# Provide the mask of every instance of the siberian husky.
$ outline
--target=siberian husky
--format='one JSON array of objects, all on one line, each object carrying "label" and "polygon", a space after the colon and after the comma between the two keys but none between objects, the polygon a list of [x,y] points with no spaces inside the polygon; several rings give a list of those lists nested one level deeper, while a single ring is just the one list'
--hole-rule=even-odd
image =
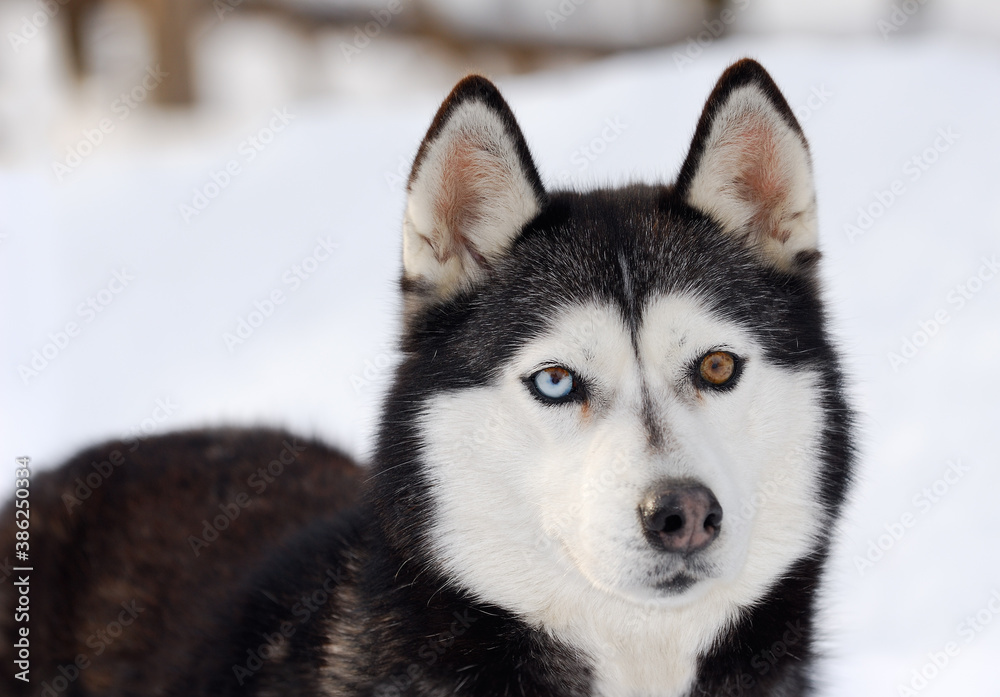
[{"label": "siberian husky", "polygon": [[[317,443],[299,444],[292,435],[257,431],[193,432],[146,442],[135,457],[120,443],[84,454],[68,467],[38,478],[48,495],[50,517],[37,531],[47,555],[48,593],[65,593],[40,622],[33,694],[111,695],[376,697],[411,696],[666,697],[743,695],[793,697],[811,694],[817,590],[852,468],[851,418],[818,282],[817,213],[810,157],[802,130],[771,78],[757,62],[742,59],[723,74],[709,97],[676,182],[587,191],[546,191],[513,114],[494,85],[478,75],[463,79],[442,104],[416,156],[408,184],[403,230],[401,362],[384,403],[377,445],[367,471]],[[74,481],[118,449],[124,463],[87,502],[65,503]],[[275,461],[296,473],[265,479]],[[93,639],[119,617],[118,637]],[[256,475],[265,490],[241,503]]]}]

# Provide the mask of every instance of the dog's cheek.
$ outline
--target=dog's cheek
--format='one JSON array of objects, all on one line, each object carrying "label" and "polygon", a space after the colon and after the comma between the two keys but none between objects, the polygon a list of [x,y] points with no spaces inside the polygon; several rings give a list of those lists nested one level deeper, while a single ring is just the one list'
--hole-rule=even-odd
[{"label": "dog's cheek", "polygon": [[752,496],[741,501],[741,507],[733,513],[750,522],[750,536],[743,575],[748,579],[771,576],[814,548],[825,522],[819,491],[819,451],[823,419],[821,400],[822,394],[818,376],[808,371],[794,371],[770,366],[760,378],[756,401],[767,408],[755,408],[751,431],[757,435],[748,440],[748,463],[756,472]]},{"label": "dog's cheek", "polygon": [[573,460],[565,455],[564,444],[553,440],[551,424],[525,408],[524,396],[514,384],[509,388],[494,386],[461,390],[431,398],[421,419],[421,462],[431,488],[433,522],[428,536],[437,560],[452,577],[483,599],[525,612],[541,611],[547,601],[541,594],[525,592],[550,577],[560,577],[566,568],[555,539],[545,527],[544,514],[549,513],[554,526],[573,524],[572,496],[554,498],[558,491],[548,483],[559,478],[559,465]]}]

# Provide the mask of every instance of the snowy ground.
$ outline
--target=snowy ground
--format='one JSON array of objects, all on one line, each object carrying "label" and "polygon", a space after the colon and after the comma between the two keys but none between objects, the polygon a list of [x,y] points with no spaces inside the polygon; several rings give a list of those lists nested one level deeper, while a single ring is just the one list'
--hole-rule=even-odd
[{"label": "snowy ground", "polygon": [[[1000,522],[997,411],[1000,373],[991,368],[1000,340],[1000,175],[1000,48],[984,41],[900,36],[888,41],[733,39],[717,42],[679,68],[675,48],[624,57],[589,66],[501,81],[548,182],[583,186],[648,178],[670,179],[679,167],[704,99],[721,70],[734,58],[752,54],[769,68],[799,116],[812,146],[818,183],[828,295],[863,416],[863,467],[832,569],[826,613],[831,657],[825,666],[827,695],[997,695],[996,658],[1000,653],[1000,567],[996,531]],[[443,93],[419,87],[397,98],[355,104],[329,99],[275,101],[220,126],[164,116],[139,136],[110,101],[79,128],[108,127],[103,142],[58,181],[51,162],[68,163],[65,146],[11,159],[0,172],[0,463],[28,454],[39,468],[53,466],[78,448],[99,439],[214,423],[269,423],[324,437],[362,455],[369,444],[380,391],[387,379],[398,312],[395,289],[405,168]],[[282,299],[240,345],[225,340],[277,291]],[[620,124],[614,138],[601,138],[608,120]],[[13,477],[2,477],[0,495],[10,495]]]}]

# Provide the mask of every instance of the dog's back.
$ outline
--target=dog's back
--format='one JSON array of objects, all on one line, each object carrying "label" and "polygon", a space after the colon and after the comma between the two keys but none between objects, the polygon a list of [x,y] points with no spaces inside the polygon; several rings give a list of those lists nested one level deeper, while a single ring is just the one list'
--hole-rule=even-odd
[{"label": "dog's back", "polygon": [[[6,695],[159,695],[187,661],[192,647],[224,620],[235,593],[263,557],[307,525],[338,514],[355,502],[362,472],[348,458],[318,442],[300,439],[278,431],[232,429],[178,433],[135,444],[112,442],[84,451],[58,470],[38,474],[31,483],[30,611],[30,683],[15,679],[14,646],[19,625],[14,625],[15,576],[0,585],[0,692]],[[2,515],[0,559],[14,560],[14,515],[9,505]]]}]

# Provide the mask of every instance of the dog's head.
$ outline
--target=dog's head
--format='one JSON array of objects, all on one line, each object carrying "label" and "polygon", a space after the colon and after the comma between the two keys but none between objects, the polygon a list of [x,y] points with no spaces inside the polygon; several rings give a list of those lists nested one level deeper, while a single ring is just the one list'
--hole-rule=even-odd
[{"label": "dog's head", "polygon": [[757,601],[793,564],[821,547],[843,495],[847,416],[817,290],[817,221],[810,158],[801,129],[774,83],[759,64],[745,59],[725,72],[710,96],[676,183],[579,192],[545,192],[516,119],[494,86],[482,77],[465,78],[444,102],[417,154],[409,182],[403,244],[405,313],[404,360],[388,403],[377,460],[378,504],[383,525],[401,547],[416,550],[466,592],[549,625],[582,603],[643,604],[678,609],[711,595],[730,611]]}]

